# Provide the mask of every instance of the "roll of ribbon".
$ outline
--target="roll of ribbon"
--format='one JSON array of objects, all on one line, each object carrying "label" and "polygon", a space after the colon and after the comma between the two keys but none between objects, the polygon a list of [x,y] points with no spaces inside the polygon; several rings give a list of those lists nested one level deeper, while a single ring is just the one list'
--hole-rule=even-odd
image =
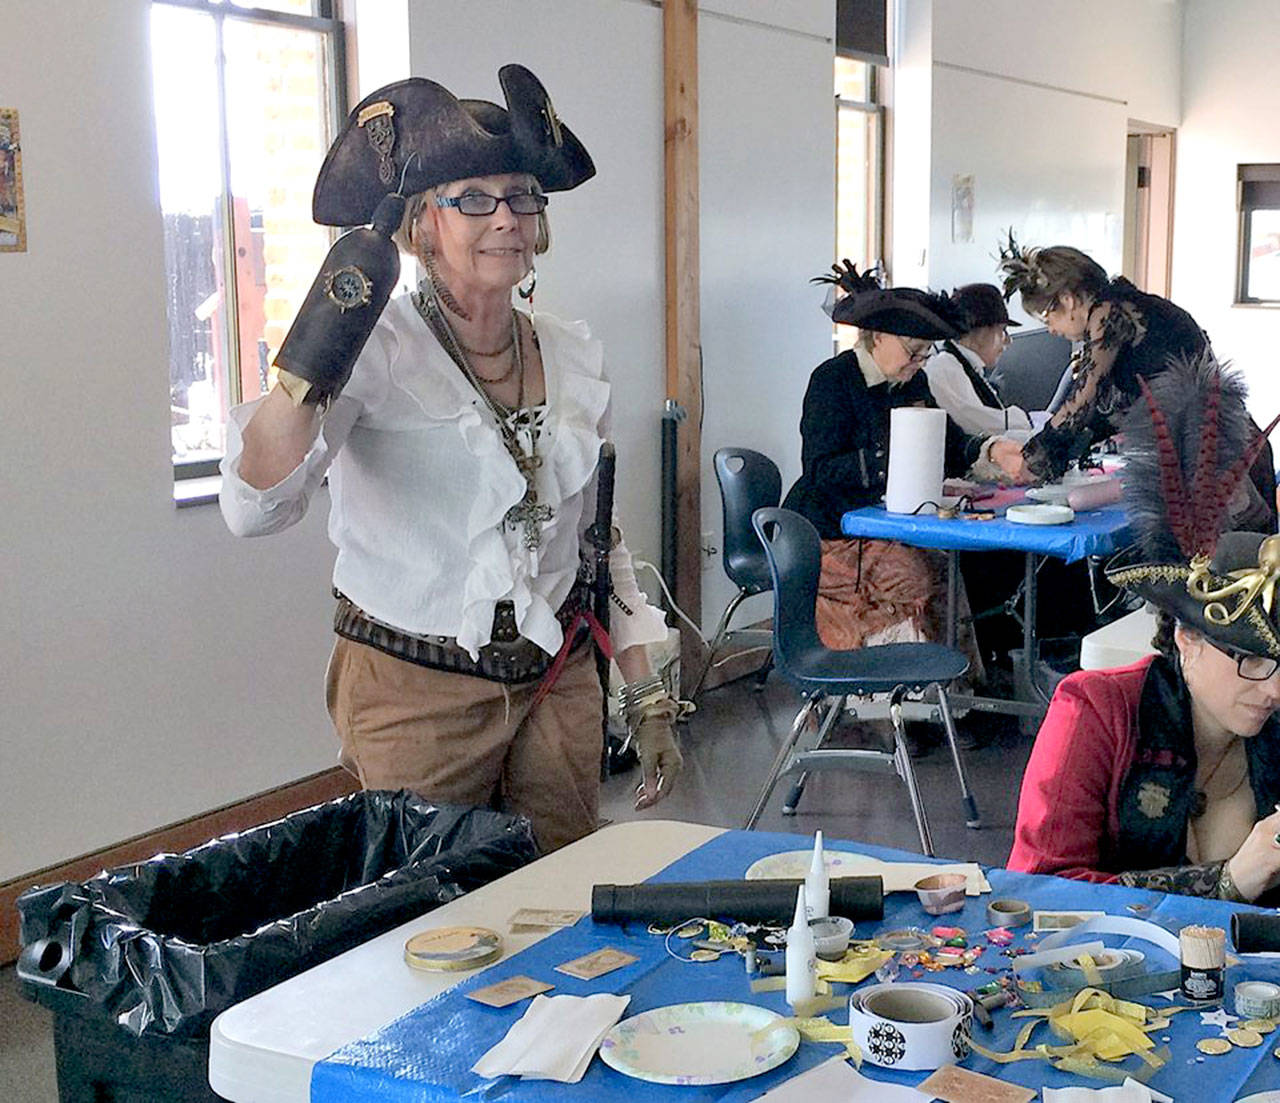
[{"label": "roll of ribbon", "polygon": [[1260,912],[1238,912],[1231,915],[1231,930],[1232,940],[1237,951],[1241,953],[1266,952],[1280,951],[1280,914]]},{"label": "roll of ribbon", "polygon": [[883,1067],[917,1071],[932,1070],[963,1060],[970,1053],[973,1007],[970,996],[945,986],[921,983],[877,984],[854,994],[850,999],[849,1021],[853,1036],[868,1061]]},{"label": "roll of ribbon", "polygon": [[1243,981],[1234,986],[1234,1004],[1237,1016],[1247,1019],[1273,1019],[1280,1015],[1280,986],[1265,981]]},{"label": "roll of ribbon", "polygon": [[1028,903],[1015,899],[998,899],[990,902],[987,907],[987,921],[993,927],[1015,928],[1030,922],[1032,915],[1031,909]]}]

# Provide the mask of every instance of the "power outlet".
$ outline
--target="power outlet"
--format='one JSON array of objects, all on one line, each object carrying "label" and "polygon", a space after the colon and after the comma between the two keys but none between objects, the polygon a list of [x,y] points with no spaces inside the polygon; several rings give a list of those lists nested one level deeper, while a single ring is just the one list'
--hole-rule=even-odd
[{"label": "power outlet", "polygon": [[709,572],[714,568],[719,557],[720,550],[715,543],[715,534],[710,531],[704,531],[701,535],[700,549],[702,554],[702,572]]}]

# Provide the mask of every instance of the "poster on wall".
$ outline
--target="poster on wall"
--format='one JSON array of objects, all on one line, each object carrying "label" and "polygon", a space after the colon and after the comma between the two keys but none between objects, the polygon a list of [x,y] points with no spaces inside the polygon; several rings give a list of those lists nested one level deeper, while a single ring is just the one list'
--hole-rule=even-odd
[{"label": "poster on wall", "polygon": [[952,180],[952,204],[951,239],[953,243],[973,243],[974,198],[975,182],[973,174],[956,174]]},{"label": "poster on wall", "polygon": [[14,109],[0,107],[0,252],[26,252],[26,235],[18,112]]}]

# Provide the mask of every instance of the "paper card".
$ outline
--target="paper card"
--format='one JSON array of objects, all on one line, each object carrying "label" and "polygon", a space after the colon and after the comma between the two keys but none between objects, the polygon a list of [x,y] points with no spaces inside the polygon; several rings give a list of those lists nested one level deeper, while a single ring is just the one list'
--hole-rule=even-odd
[{"label": "paper card", "polygon": [[839,1100],[845,1103],[924,1103],[924,1097],[912,1087],[874,1080],[864,1076],[852,1067],[843,1056],[836,1056],[788,1080],[758,1097],[753,1103],[816,1103],[816,1101]]},{"label": "paper card", "polygon": [[584,980],[590,980],[637,961],[637,957],[619,950],[606,948],[594,952],[555,967],[557,971]]},{"label": "paper card", "polygon": [[467,997],[485,1005],[497,1008],[502,1008],[551,989],[555,986],[521,975],[509,978],[497,983],[466,993]]},{"label": "paper card", "polygon": [[510,918],[509,925],[511,932],[520,932],[550,930],[572,926],[587,913],[583,911],[529,908],[521,908]]},{"label": "paper card", "polygon": [[1054,931],[1068,929],[1105,914],[1098,911],[1034,911],[1033,916],[1033,928],[1034,932]]},{"label": "paper card", "polygon": [[944,1066],[933,1073],[917,1086],[920,1093],[942,1100],[946,1103],[1028,1103],[1037,1096],[1036,1090],[1003,1082],[994,1078],[956,1066]]}]

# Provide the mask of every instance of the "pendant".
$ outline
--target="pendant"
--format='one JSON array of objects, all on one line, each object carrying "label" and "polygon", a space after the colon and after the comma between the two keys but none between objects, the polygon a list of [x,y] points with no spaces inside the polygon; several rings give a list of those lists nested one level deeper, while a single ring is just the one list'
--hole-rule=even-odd
[{"label": "pendant", "polygon": [[534,551],[541,545],[541,526],[552,519],[553,511],[551,507],[538,503],[536,490],[530,484],[521,502],[511,507],[504,516],[504,523],[513,529],[523,527],[522,543],[527,550]]}]

